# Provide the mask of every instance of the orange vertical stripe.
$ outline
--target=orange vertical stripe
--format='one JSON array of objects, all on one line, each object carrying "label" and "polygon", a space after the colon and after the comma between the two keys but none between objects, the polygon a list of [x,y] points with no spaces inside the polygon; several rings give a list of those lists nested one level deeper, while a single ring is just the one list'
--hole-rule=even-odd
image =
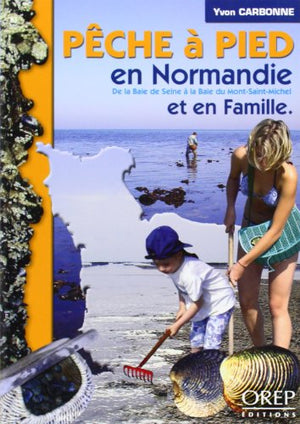
[{"label": "orange vertical stripe", "polygon": [[53,142],[53,113],[52,78],[52,56],[53,6],[51,0],[33,0],[33,10],[37,13],[31,22],[37,29],[46,43],[49,50],[47,62],[42,65],[33,64],[30,70],[20,72],[19,77],[23,94],[34,101],[34,107],[27,113],[40,121],[45,133],[39,137],[35,137],[33,146],[29,149],[29,157],[27,163],[22,166],[21,171],[23,178],[27,178],[38,195],[42,197],[42,204],[44,212],[40,222],[34,225],[34,235],[30,243],[30,248],[32,253],[30,264],[27,268],[27,275],[25,291],[25,302],[28,306],[27,310],[29,316],[26,327],[26,340],[33,351],[52,341],[52,234],[52,224],[51,203],[47,188],[43,182],[48,175],[50,170],[47,158],[36,152],[35,142],[39,141],[48,144]]}]

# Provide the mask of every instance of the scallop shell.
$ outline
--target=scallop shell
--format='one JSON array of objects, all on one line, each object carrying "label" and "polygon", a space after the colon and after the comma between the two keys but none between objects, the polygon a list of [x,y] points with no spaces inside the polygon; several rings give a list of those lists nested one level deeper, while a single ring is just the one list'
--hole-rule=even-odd
[{"label": "scallop shell", "polygon": [[174,399],[176,405],[181,412],[190,417],[207,417],[217,413],[226,407],[226,403],[223,397],[223,386],[220,374],[220,365],[226,355],[222,352],[217,350],[204,350],[197,353],[190,354],[180,359],[172,368],[170,373],[170,377],[173,383]]},{"label": "scallop shell", "polygon": [[286,349],[271,345],[273,346],[256,347],[238,352],[224,359],[220,367],[220,372],[224,386],[224,397],[227,403],[234,411],[239,412],[246,411],[250,404],[255,404],[256,407],[264,407],[256,403],[256,396],[263,391],[268,391],[272,393],[269,399],[271,403],[275,391],[292,391],[296,392],[300,384],[300,375],[299,362],[296,356],[290,351]]}]

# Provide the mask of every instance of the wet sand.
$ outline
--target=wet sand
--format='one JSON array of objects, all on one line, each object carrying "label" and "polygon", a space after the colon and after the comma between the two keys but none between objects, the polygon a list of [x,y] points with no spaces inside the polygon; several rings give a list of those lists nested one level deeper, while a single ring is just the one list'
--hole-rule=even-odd
[{"label": "wet sand", "polygon": [[[300,423],[299,391],[292,406],[296,408],[296,418],[283,419],[267,418],[243,418],[228,407],[216,415],[206,418],[191,418],[181,413],[174,404],[172,385],[169,376],[170,368],[184,355],[189,353],[188,324],[172,339],[167,339],[155,354],[144,367],[154,372],[153,385],[135,379],[126,377],[123,373],[123,364],[137,366],[152,347],[164,330],[173,320],[177,311],[177,292],[170,279],[150,266],[125,264],[110,264],[101,266],[89,266],[82,269],[81,282],[90,286],[87,297],[87,309],[83,330],[96,329],[99,334],[97,342],[89,349],[93,359],[98,366],[96,375],[94,375],[95,389],[93,398],[85,412],[74,422],[78,424],[112,424],[123,423],[156,424],[237,423]],[[290,309],[294,330],[291,349],[300,359],[300,318],[299,314],[300,294],[300,281],[295,281],[291,298]],[[236,351],[251,347],[250,339],[242,321],[238,306],[234,316],[234,350]],[[261,302],[265,317],[265,329],[268,343],[271,343],[271,332],[267,301],[267,284],[262,280]],[[228,338],[226,334],[222,349],[228,352]]]}]

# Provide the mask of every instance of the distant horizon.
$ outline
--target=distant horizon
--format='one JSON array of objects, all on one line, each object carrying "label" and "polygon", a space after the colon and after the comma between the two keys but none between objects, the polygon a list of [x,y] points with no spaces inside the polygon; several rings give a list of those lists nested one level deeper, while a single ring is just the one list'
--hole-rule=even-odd
[{"label": "distant horizon", "polygon": [[[204,128],[205,129],[198,129],[198,131],[196,126],[195,128],[54,128],[54,131],[58,130],[61,131],[101,131],[99,130],[108,131],[189,131],[196,131],[202,132],[206,131],[206,132],[210,131],[221,132],[225,131],[227,132],[234,131],[243,132],[248,132],[252,130],[252,127],[248,129],[231,129],[225,128],[211,129],[213,128],[208,129]],[[290,132],[291,131],[300,131],[300,128],[296,129],[289,127]]]}]

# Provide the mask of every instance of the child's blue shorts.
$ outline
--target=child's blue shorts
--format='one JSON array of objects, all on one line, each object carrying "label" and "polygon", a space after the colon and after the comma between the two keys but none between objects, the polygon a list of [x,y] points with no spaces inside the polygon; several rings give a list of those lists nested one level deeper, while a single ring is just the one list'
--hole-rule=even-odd
[{"label": "child's blue shorts", "polygon": [[210,316],[205,319],[201,321],[193,322],[191,327],[190,340],[192,348],[215,349],[220,349],[224,333],[229,322],[232,313],[234,309],[234,307],[226,312],[215,316]]}]

